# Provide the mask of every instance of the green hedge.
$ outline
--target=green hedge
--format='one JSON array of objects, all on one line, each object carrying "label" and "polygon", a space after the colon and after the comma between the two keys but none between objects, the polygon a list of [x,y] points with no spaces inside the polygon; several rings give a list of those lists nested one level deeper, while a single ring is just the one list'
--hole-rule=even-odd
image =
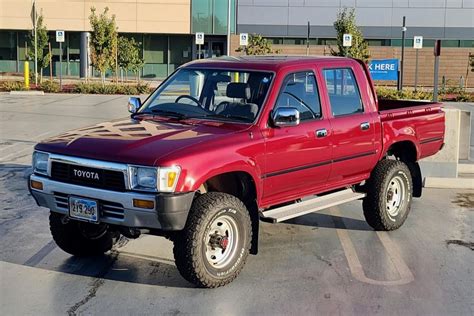
[{"label": "green hedge", "polygon": [[117,84],[112,84],[92,83],[86,83],[82,82],[74,85],[72,92],[76,93],[91,94],[122,94],[129,95],[148,94],[153,90],[148,83],[139,83],[135,85]]}]

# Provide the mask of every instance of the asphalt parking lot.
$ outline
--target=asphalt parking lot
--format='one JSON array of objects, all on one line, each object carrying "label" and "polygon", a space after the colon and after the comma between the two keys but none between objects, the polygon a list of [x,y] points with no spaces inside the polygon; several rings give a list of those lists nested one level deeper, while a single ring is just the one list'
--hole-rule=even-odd
[{"label": "asphalt parking lot", "polygon": [[375,232],[364,222],[360,201],[311,214],[279,224],[262,223],[260,235],[260,254],[250,257],[240,277],[226,287],[210,290],[196,288],[181,278],[174,264],[170,242],[160,237],[145,236],[135,240],[122,239],[115,249],[104,256],[86,259],[73,258],[61,251],[52,240],[48,226],[48,210],[37,206],[27,191],[26,180],[34,142],[69,129],[126,116],[126,96],[55,95],[31,96],[0,94],[0,314],[5,315],[33,314],[37,315],[90,314],[116,315],[129,314],[216,314],[225,315],[258,314],[333,314],[474,315],[474,190],[426,189],[423,198],[414,200],[411,213],[403,228],[393,232]]}]

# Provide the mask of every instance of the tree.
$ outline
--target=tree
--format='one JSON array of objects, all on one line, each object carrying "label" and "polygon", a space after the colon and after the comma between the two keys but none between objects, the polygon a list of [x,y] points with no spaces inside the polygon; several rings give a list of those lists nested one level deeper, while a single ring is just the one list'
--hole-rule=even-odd
[{"label": "tree", "polygon": [[115,14],[108,18],[108,7],[105,8],[103,12],[99,15],[96,14],[96,10],[93,6],[91,9],[91,14],[89,17],[90,24],[92,29],[90,38],[91,60],[92,65],[101,72],[102,83],[105,83],[105,74],[108,69],[114,69],[116,60],[117,48],[117,28],[115,20]]},{"label": "tree", "polygon": [[118,66],[122,69],[128,71],[132,71],[138,74],[138,72],[143,65],[144,61],[140,55],[140,43],[135,41],[133,38],[128,38],[121,36],[118,39]]},{"label": "tree", "polygon": [[257,34],[254,34],[249,37],[249,41],[247,46],[242,47],[242,46],[236,49],[236,52],[243,52],[247,55],[260,55],[273,54],[273,53],[277,54],[281,51],[277,50],[273,50],[271,44],[268,40]]},{"label": "tree", "polygon": [[[360,59],[367,63],[368,59],[370,56],[368,48],[368,43],[364,39],[362,33],[356,24],[355,10],[353,9],[344,8],[343,10],[338,13],[336,21],[334,23],[334,27],[337,33],[337,51],[330,47],[331,53],[334,56],[349,56],[355,58]],[[352,47],[343,47],[343,34],[347,34],[345,33],[352,34]]]},{"label": "tree", "polygon": [[[38,68],[40,75],[40,84],[42,81],[42,77],[43,69],[49,66],[51,56],[49,50],[47,50],[49,41],[48,31],[45,25],[43,25],[43,21],[44,21],[42,13],[37,17],[36,29],[37,37],[36,45],[37,43],[37,62]],[[28,47],[31,47],[28,52],[27,55],[28,60],[34,60],[35,56],[35,49],[34,51],[35,43],[35,32],[34,27],[28,35]]]}]

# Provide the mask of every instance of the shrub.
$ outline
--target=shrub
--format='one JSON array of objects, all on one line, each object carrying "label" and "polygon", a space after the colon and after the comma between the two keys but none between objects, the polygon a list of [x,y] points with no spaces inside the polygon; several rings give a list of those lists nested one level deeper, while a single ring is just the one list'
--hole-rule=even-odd
[{"label": "shrub", "polygon": [[378,99],[395,100],[405,99],[416,100],[431,100],[433,96],[432,92],[421,90],[414,91],[412,90],[403,90],[399,91],[395,89],[391,89],[386,87],[378,87],[376,88]]},{"label": "shrub", "polygon": [[5,81],[1,83],[0,84],[0,90],[5,91],[22,91],[29,90],[29,88],[27,88],[24,86],[24,82],[20,81]]},{"label": "shrub", "polygon": [[74,93],[91,94],[119,94],[134,95],[150,93],[151,89],[148,83],[134,85],[116,84],[109,84],[103,85],[99,83],[86,83],[82,82],[75,85],[72,89]]},{"label": "shrub", "polygon": [[152,92],[154,90],[150,87],[149,83],[142,83],[140,82],[136,84],[137,93],[132,93],[135,94],[148,94]]},{"label": "shrub", "polygon": [[58,83],[54,81],[48,80],[46,80],[41,83],[40,82],[39,89],[41,90],[48,93],[56,93],[60,91],[60,87]]}]

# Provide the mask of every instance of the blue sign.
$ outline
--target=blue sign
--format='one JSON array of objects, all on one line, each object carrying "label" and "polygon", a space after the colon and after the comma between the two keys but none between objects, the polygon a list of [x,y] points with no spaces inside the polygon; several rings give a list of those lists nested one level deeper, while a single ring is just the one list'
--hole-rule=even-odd
[{"label": "blue sign", "polygon": [[399,59],[384,59],[382,60],[374,60],[370,61],[369,66],[369,70],[373,80],[398,80],[398,69]]}]

